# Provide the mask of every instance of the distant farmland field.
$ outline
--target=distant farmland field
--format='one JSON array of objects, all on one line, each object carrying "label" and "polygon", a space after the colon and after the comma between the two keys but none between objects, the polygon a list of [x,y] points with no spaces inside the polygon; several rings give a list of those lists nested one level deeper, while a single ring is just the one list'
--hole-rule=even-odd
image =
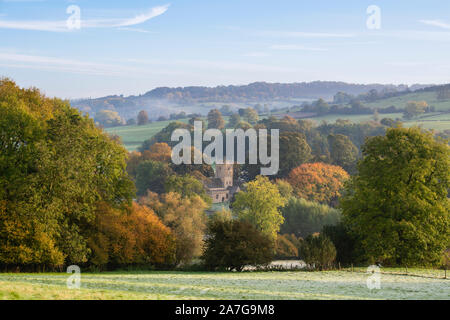
[{"label": "distant farmland field", "polygon": [[[167,121],[155,122],[141,126],[136,125],[128,126],[123,126],[111,128],[106,128],[105,131],[110,134],[117,135],[121,138],[124,145],[128,151],[134,151],[138,149],[145,140],[149,139],[169,124],[174,121]],[[426,129],[443,130],[450,130],[450,113],[443,113],[427,114],[414,120],[406,121],[402,119],[403,113],[394,113],[392,114],[379,114],[379,119],[386,118],[398,119],[404,122],[404,125],[408,127],[416,125],[420,126]],[[374,120],[372,115],[333,115],[317,116],[304,119],[316,121],[318,125],[323,121],[330,123],[334,123],[337,119],[348,120],[356,123]],[[176,120],[187,123],[188,119]],[[224,119],[227,123],[229,117],[224,117]],[[268,116],[260,116],[260,119],[266,118]]]},{"label": "distant farmland field", "polygon": [[68,274],[0,274],[0,299],[177,299],[235,299],[239,300],[256,299],[384,299],[450,299],[450,281],[443,279],[443,271],[437,270],[422,271],[421,276],[415,276],[400,274],[381,274],[381,289],[368,290],[366,282],[369,275],[360,269],[360,272],[340,271],[318,272],[259,272],[237,273],[173,272],[122,272],[91,274],[93,273],[81,273],[81,289],[68,289],[66,285]]},{"label": "distant farmland field", "polygon": [[[128,151],[134,151],[138,149],[145,140],[149,139],[173,121],[162,121],[158,122],[155,122],[145,125],[140,126],[136,125],[129,126],[125,126],[110,128],[106,128],[105,131],[110,134],[117,135],[121,138],[124,145]],[[182,120],[177,120],[186,123],[189,121],[186,119]]]}]

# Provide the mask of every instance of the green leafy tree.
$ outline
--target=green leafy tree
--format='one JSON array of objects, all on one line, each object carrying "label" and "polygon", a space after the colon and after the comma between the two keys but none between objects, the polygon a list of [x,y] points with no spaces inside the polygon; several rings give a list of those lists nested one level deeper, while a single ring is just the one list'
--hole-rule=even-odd
[{"label": "green leafy tree", "polygon": [[293,169],[307,162],[311,159],[311,149],[306,140],[305,136],[302,133],[286,132],[280,135],[279,148],[280,160],[279,158],[280,167],[278,175],[281,177],[286,177],[291,171]]},{"label": "green leafy tree", "polygon": [[329,150],[332,163],[333,164],[341,167],[345,170],[350,173],[354,173],[356,169],[356,165],[358,157],[359,151],[358,149],[347,136],[340,134],[336,134],[334,135],[329,135],[328,138]]},{"label": "green leafy tree", "polygon": [[370,261],[378,261],[391,265],[437,265],[449,243],[450,227],[448,190],[450,178],[450,167],[449,146],[433,138],[432,133],[423,131],[417,127],[388,129],[386,135],[369,139],[362,149],[364,157],[358,166],[359,174],[354,178],[347,194],[342,201],[344,220],[358,239],[360,245]]},{"label": "green leafy tree", "polygon": [[71,108],[68,103],[57,99],[50,99],[44,96],[36,89],[25,90],[18,87],[11,80],[1,80],[0,86],[0,265],[19,265],[24,267],[41,266],[59,266],[65,263],[87,263],[91,251],[87,240],[94,224],[96,208],[101,201],[116,209],[130,204],[133,196],[133,185],[125,170],[126,151],[117,143],[97,128],[92,120],[75,109]]},{"label": "green leafy tree", "polygon": [[326,205],[313,202],[303,199],[292,197],[282,209],[282,214],[284,218],[284,222],[281,228],[281,233],[295,234],[298,237],[304,238],[310,235],[321,231],[325,225],[334,225],[338,224],[341,218],[341,214],[340,210],[332,208]]},{"label": "green leafy tree", "polygon": [[140,163],[136,170],[136,180],[137,194],[141,196],[145,195],[148,190],[160,194],[165,192],[165,182],[173,173],[170,167],[167,163],[160,162],[151,160],[147,160]]},{"label": "green leafy tree", "polygon": [[250,222],[265,234],[275,241],[277,233],[284,220],[279,210],[285,203],[285,199],[281,196],[277,186],[271,183],[267,177],[259,176],[253,181],[247,183],[246,190],[240,192],[235,195],[235,200],[232,205],[234,213],[241,219]]},{"label": "green leafy tree", "polygon": [[179,193],[184,197],[191,197],[195,195],[200,196],[209,206],[212,201],[210,196],[206,192],[204,187],[201,181],[194,177],[190,175],[180,176],[174,175],[170,175],[166,180],[165,185],[165,189],[166,193],[173,192]]}]

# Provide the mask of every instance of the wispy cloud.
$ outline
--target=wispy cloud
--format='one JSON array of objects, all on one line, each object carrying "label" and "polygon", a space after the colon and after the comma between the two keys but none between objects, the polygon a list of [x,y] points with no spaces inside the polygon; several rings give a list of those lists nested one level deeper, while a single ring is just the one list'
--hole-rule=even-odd
[{"label": "wispy cloud", "polygon": [[[141,24],[165,13],[169,9],[169,4],[152,8],[148,11],[131,18],[113,19],[103,19],[81,20],[81,28],[119,28],[128,27]],[[0,20],[0,28],[8,29],[27,30],[41,31],[60,32],[67,32],[72,30],[67,27],[67,21],[24,21]]]},{"label": "wispy cloud", "polygon": [[356,34],[350,33],[333,33],[311,32],[307,32],[287,31],[259,31],[254,33],[255,35],[264,36],[274,37],[287,38],[309,38],[313,39],[318,38],[352,38],[356,36]]},{"label": "wispy cloud", "polygon": [[445,29],[450,29],[450,24],[447,23],[440,20],[419,20],[419,22],[426,25],[433,26]]},{"label": "wispy cloud", "polygon": [[271,56],[268,53],[264,52],[249,52],[242,55],[245,57],[266,57]]},{"label": "wispy cloud", "polygon": [[274,45],[269,48],[273,50],[292,51],[328,51],[328,49],[315,47],[308,47],[300,45],[290,44],[286,44],[288,45]]}]

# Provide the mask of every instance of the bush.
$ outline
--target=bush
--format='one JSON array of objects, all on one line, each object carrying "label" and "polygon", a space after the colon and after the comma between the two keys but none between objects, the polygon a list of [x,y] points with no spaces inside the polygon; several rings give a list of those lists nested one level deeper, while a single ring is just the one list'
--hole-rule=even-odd
[{"label": "bush", "polygon": [[336,257],[336,249],[334,245],[330,239],[324,235],[310,235],[302,242],[300,256],[310,267],[322,270],[331,268],[334,261]]},{"label": "bush", "polygon": [[356,240],[350,233],[347,227],[342,223],[337,224],[339,225],[333,226],[325,226],[322,231],[322,234],[328,237],[332,241],[336,248],[337,253],[336,258],[337,262],[339,262],[344,265],[349,265],[352,263],[361,261],[359,257],[356,253]]},{"label": "bush", "polygon": [[278,235],[276,243],[275,254],[275,258],[278,259],[288,259],[297,258],[298,256],[298,249],[286,236],[282,235]]},{"label": "bush", "polygon": [[238,220],[226,221],[215,220],[209,223],[205,248],[203,256],[206,267],[211,270],[222,269],[241,271],[247,265],[263,265],[272,262],[274,248],[273,243],[268,236],[264,235],[251,224],[247,222]]}]

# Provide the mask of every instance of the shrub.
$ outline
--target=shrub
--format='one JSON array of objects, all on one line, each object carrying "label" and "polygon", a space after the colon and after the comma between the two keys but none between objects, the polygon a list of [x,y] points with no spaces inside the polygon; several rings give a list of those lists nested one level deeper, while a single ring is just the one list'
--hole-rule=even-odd
[{"label": "shrub", "polygon": [[297,258],[298,256],[298,249],[288,238],[283,235],[278,235],[276,243],[275,254],[275,258],[278,259],[288,259]]},{"label": "shrub", "polygon": [[259,231],[251,224],[247,222],[238,220],[228,221],[221,221],[217,220],[209,223],[207,235],[203,257],[206,267],[211,270],[222,269],[242,271],[246,265],[262,265],[267,264],[272,261],[274,248],[273,243],[270,238]]},{"label": "shrub", "polygon": [[310,267],[315,268],[320,270],[329,269],[332,265],[335,260],[336,256],[336,249],[332,242],[329,238],[324,235],[310,235],[302,242],[300,256]]},{"label": "shrub", "polygon": [[336,258],[337,262],[339,262],[344,265],[349,265],[352,263],[360,261],[360,255],[357,255],[356,251],[356,239],[351,235],[349,229],[342,223],[337,224],[339,225],[333,226],[325,226],[322,231],[322,234],[330,238],[336,248],[337,253]]}]

